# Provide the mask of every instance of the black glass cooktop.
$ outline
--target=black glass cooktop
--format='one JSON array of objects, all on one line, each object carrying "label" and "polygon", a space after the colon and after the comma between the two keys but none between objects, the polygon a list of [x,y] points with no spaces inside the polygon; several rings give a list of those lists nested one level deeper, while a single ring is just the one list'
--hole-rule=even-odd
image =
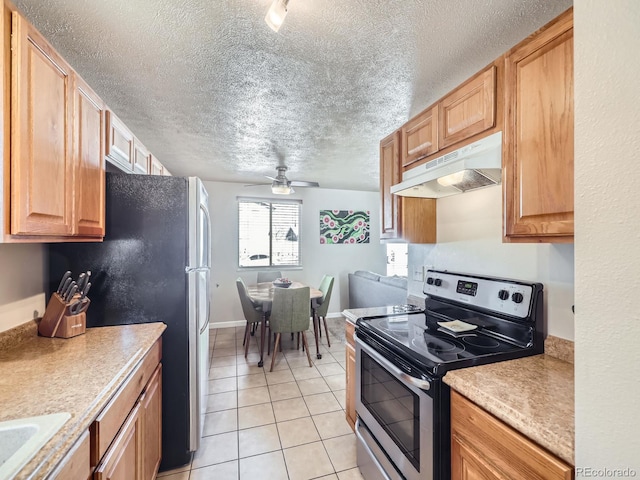
[{"label": "black glass cooktop", "polygon": [[480,328],[467,332],[456,334],[434,324],[428,326],[423,312],[381,317],[365,317],[357,321],[358,328],[390,347],[401,350],[405,357],[416,359],[434,374],[444,373],[448,370],[532,354],[527,349],[492,335],[491,331]]}]

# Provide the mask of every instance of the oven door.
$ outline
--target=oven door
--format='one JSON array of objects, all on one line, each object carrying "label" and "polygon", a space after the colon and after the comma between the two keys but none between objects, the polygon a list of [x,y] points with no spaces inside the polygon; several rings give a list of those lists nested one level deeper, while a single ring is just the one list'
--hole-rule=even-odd
[{"label": "oven door", "polygon": [[[386,357],[393,356],[382,354],[356,336],[356,411],[360,419],[380,447],[372,443],[367,450],[372,457],[377,457],[373,463],[384,470],[385,458],[375,454],[381,448],[404,478],[411,480],[433,480],[434,468],[434,401],[430,394],[432,382],[410,376],[395,365]],[[395,478],[395,472],[386,471],[381,478]],[[365,436],[359,437],[359,441],[367,443]],[[361,462],[359,457],[358,461],[359,467]]]}]

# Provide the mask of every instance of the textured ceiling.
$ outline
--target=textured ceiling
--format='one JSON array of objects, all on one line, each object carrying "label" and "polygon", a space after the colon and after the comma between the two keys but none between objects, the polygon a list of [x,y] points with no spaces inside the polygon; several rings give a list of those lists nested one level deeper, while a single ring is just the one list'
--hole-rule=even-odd
[{"label": "textured ceiling", "polygon": [[319,181],[322,187],[377,191],[378,187],[378,142],[421,110],[571,5],[571,0],[290,0],[288,16],[278,34],[269,29],[263,19],[272,0],[14,0],[15,4],[171,172],[177,175],[197,175],[206,180],[242,182],[264,182],[264,175],[276,176],[275,165],[286,163],[290,180]]}]

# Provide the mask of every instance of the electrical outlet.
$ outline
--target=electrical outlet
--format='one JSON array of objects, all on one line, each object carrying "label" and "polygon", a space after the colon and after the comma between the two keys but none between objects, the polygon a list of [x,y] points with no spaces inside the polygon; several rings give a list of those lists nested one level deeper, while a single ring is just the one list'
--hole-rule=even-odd
[{"label": "electrical outlet", "polygon": [[413,267],[413,274],[412,278],[415,282],[416,281],[422,282],[424,278],[423,269],[421,265],[417,265]]}]

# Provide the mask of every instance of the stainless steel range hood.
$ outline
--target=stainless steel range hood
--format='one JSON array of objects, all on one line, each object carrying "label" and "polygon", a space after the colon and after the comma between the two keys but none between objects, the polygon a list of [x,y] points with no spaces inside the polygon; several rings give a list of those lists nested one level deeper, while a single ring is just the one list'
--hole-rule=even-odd
[{"label": "stainless steel range hood", "polygon": [[489,136],[409,170],[404,173],[402,182],[390,188],[391,193],[399,196],[433,198],[437,198],[465,192],[501,183],[501,166],[502,132],[498,132]]}]

